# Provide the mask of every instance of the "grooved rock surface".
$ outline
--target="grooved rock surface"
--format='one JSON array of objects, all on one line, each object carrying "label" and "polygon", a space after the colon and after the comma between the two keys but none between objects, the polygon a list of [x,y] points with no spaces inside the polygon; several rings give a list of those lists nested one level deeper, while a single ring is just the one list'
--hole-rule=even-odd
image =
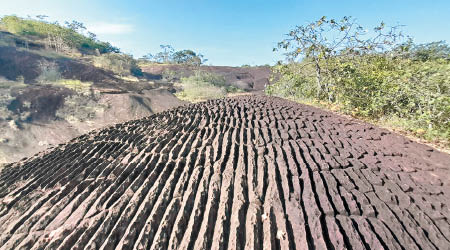
[{"label": "grooved rock surface", "polygon": [[5,249],[19,248],[32,249],[64,249],[75,248],[98,249],[244,249],[384,249],[448,249],[450,245],[450,182],[450,156],[386,131],[310,107],[274,98],[259,96],[242,96],[176,108],[139,120],[132,121],[87,134],[49,151],[6,167],[0,175],[0,248]]}]

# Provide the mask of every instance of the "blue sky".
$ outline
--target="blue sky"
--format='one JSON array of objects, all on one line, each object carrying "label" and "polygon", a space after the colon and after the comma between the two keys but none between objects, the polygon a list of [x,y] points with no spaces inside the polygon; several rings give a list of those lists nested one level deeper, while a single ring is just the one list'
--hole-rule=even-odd
[{"label": "blue sky", "polygon": [[0,0],[0,15],[14,14],[24,17],[45,14],[53,21],[77,20],[82,22],[102,40],[110,42],[124,51],[138,57],[151,52],[158,52],[160,44],[170,44],[177,49],[193,49],[203,54],[209,59],[208,64],[237,66],[245,64],[256,65],[273,64],[282,58],[280,54],[273,53],[272,49],[291,28],[322,17],[339,18],[343,16],[353,16],[365,27],[370,28],[383,21],[389,25],[405,24],[404,32],[414,38],[415,42],[421,43],[442,40],[450,41],[450,0],[411,0],[331,1],[327,0],[317,1],[268,0],[270,1],[220,0],[203,1],[199,0],[167,0],[163,1],[139,0],[14,0]]}]

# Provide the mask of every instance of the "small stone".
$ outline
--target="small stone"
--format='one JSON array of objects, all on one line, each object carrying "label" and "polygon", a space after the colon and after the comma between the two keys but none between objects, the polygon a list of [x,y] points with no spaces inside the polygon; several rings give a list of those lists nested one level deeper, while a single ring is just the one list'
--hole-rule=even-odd
[{"label": "small stone", "polygon": [[276,238],[280,240],[284,240],[285,238],[286,233],[281,230],[278,230],[277,233]]},{"label": "small stone", "polygon": [[262,219],[263,221],[268,219],[268,215],[267,214],[263,214],[262,217]]},{"label": "small stone", "polygon": [[10,196],[5,197],[2,201],[2,203],[6,205],[10,203],[10,202],[14,200],[14,197]]}]

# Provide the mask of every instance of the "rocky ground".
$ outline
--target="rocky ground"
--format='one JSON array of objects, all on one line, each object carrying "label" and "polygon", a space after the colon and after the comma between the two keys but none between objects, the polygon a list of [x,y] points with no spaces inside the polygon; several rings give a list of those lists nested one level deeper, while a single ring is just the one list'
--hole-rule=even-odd
[{"label": "rocky ground", "polygon": [[89,133],[34,157],[6,166],[0,175],[0,248],[5,249],[67,249],[71,248],[122,249],[317,249],[447,249],[450,244],[450,156],[381,129],[314,108],[279,99],[260,96],[243,96],[180,107],[138,120],[131,121]]}]

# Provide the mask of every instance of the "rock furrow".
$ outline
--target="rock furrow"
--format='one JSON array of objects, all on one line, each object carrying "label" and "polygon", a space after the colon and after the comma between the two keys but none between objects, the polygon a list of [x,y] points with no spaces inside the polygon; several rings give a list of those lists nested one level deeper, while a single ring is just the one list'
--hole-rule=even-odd
[{"label": "rock furrow", "polygon": [[450,167],[450,156],[374,126],[342,117],[311,107],[276,98],[260,96],[242,96],[205,102],[176,108],[141,119],[131,121],[88,133],[67,143],[5,167],[0,174],[0,249],[275,249],[447,249],[450,244]]}]

